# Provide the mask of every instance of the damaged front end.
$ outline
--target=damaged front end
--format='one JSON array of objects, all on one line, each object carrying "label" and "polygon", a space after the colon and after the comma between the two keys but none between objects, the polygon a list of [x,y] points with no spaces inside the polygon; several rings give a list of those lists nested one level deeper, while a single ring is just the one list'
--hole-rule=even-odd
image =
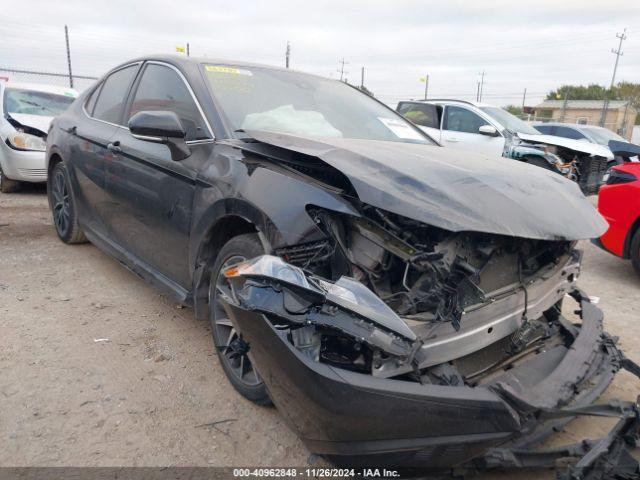
[{"label": "damaged front end", "polygon": [[612,154],[598,145],[594,145],[547,135],[514,134],[507,134],[503,156],[510,158],[535,164],[556,172],[577,183],[585,195],[597,194],[599,187],[603,184],[608,165],[613,159]]},{"label": "damaged front end", "polygon": [[[335,463],[354,465],[388,465],[448,471],[453,467],[468,470],[496,467],[546,466],[557,457],[578,457],[573,473],[587,474],[613,462],[621,469],[637,468],[628,455],[629,442],[638,438],[638,410],[636,404],[592,405],[622,366],[638,373],[638,367],[625,358],[602,328],[602,314],[575,285],[579,267],[578,255],[568,250],[534,272],[518,269],[516,283],[507,287],[494,278],[495,290],[485,284],[469,293],[456,291],[446,312],[438,312],[441,305],[417,307],[403,295],[392,308],[392,298],[382,299],[359,281],[343,276],[333,282],[269,254],[228,268],[224,273],[232,287],[223,302],[229,316],[240,332],[275,404],[311,451],[325,456]],[[577,415],[616,415],[622,420],[606,439],[539,453],[530,448]],[[567,296],[578,303],[581,325],[574,325],[560,314],[559,303]],[[406,314],[397,315],[399,308],[407,309]],[[410,283],[411,270],[403,280]],[[462,269],[472,269],[474,260]]]}]

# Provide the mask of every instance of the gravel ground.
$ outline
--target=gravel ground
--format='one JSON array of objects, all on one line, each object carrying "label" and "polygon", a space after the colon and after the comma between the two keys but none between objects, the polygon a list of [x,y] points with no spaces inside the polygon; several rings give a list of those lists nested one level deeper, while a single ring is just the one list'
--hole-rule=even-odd
[{"label": "gravel ground", "polygon": [[[274,408],[257,407],[235,394],[215,359],[208,324],[195,320],[191,310],[179,307],[90,244],[69,247],[56,239],[43,188],[33,187],[16,194],[0,195],[0,466],[304,466],[315,460]],[[606,318],[606,329],[619,336],[627,355],[640,362],[639,283],[629,263],[582,242],[585,254],[580,286],[591,295],[598,296]],[[579,419],[552,441],[556,443],[600,436],[611,426],[610,420]],[[634,399],[640,390],[640,381],[622,371],[606,393],[606,398]],[[507,474],[499,473],[484,478],[507,478]],[[531,474],[524,473],[508,478],[531,478]]]}]

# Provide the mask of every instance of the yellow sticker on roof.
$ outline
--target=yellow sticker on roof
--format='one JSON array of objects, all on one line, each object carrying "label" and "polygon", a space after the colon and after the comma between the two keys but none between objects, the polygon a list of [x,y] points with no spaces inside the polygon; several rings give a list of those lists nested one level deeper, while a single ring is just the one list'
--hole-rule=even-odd
[{"label": "yellow sticker on roof", "polygon": [[211,72],[225,73],[229,74],[240,75],[244,75],[251,76],[252,74],[250,71],[236,68],[236,67],[221,66],[215,65],[205,65],[205,70]]}]

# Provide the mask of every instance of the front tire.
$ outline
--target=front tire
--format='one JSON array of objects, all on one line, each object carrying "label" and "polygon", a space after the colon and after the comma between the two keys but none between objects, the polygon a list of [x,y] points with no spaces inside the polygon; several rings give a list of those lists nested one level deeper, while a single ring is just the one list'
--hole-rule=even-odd
[{"label": "front tire", "polygon": [[14,180],[10,179],[6,177],[0,165],[0,192],[5,193],[11,193],[15,192],[19,190],[21,185],[21,182]]},{"label": "front tire", "polygon": [[85,243],[87,240],[78,223],[77,210],[75,200],[72,194],[68,172],[65,165],[60,161],[53,168],[50,174],[47,184],[47,192],[50,206],[56,231],[59,237],[64,243],[70,244]]},{"label": "front tire", "polygon": [[250,358],[250,345],[243,340],[242,335],[232,323],[221,304],[220,297],[222,293],[229,296],[232,294],[228,281],[224,276],[222,272],[230,266],[255,257],[264,254],[264,249],[257,234],[252,233],[237,236],[228,241],[223,247],[218,255],[211,271],[209,291],[210,320],[214,344],[221,365],[228,379],[235,389],[246,398],[259,405],[270,405],[271,403],[266,387]]},{"label": "front tire", "polygon": [[637,229],[631,241],[630,248],[630,259],[633,267],[637,275],[640,277],[640,229]]}]

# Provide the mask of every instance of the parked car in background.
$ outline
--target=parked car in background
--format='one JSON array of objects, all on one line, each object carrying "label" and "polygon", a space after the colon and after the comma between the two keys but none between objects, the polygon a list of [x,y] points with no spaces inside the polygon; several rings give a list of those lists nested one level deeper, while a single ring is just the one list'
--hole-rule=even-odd
[{"label": "parked car in background", "polygon": [[598,198],[598,209],[609,224],[609,228],[595,243],[601,247],[619,257],[630,260],[636,272],[640,277],[640,163],[634,162],[615,166],[611,170],[606,184],[601,187]]},{"label": "parked car in background", "polygon": [[[491,447],[500,445],[506,463],[580,412],[604,412],[608,408],[590,405],[607,387],[615,371],[626,365],[622,353],[602,330],[602,313],[576,285],[581,261],[575,240],[600,236],[607,224],[571,181],[543,169],[443,148],[393,110],[343,82],[279,68],[193,57],[156,56],[129,61],[109,72],[54,121],[47,142],[49,200],[57,234],[64,243],[91,242],[210,321],[218,360],[237,392],[259,404],[273,402],[311,451],[337,462],[449,468],[484,456]],[[600,469],[603,461],[617,469],[618,454],[635,422],[611,432],[606,449],[586,441],[576,455],[590,454],[588,468]],[[560,301],[575,301],[582,318],[577,326],[561,315]],[[505,465],[495,456],[477,464]],[[564,409],[578,402],[583,410]],[[632,414],[623,421],[637,422]]]},{"label": "parked car in background", "polygon": [[0,120],[0,190],[4,193],[12,192],[18,189],[21,182],[46,182],[45,154],[47,133],[52,119],[67,109],[77,96],[77,92],[73,89],[47,85],[6,82],[0,82],[0,106],[2,113]]},{"label": "parked car in background", "polygon": [[535,129],[544,134],[558,136],[592,143],[601,145],[610,149],[614,159],[608,162],[608,169],[615,165],[623,163],[626,160],[633,158],[637,161],[640,150],[640,146],[633,144],[623,137],[608,129],[601,126],[560,123],[558,122],[549,122],[545,123],[533,123]]},{"label": "parked car in background", "polygon": [[614,159],[608,148],[567,138],[542,134],[530,125],[501,108],[490,105],[459,100],[436,100],[424,101],[401,101],[397,107],[397,111],[416,124],[444,146],[494,156],[502,156],[528,163],[551,170],[577,182],[584,194],[595,194],[602,183],[608,162]]}]

